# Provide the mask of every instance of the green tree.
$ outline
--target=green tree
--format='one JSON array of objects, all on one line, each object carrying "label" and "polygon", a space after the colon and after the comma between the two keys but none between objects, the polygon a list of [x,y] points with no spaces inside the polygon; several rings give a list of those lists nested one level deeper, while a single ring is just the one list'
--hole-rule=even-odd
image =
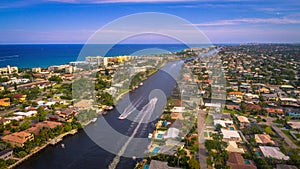
[{"label": "green tree", "polygon": [[199,164],[198,160],[196,160],[193,156],[193,158],[189,160],[189,168],[192,169],[199,169],[200,168],[200,164]]},{"label": "green tree", "polygon": [[19,151],[21,152],[18,152],[17,156],[20,158],[22,158],[26,156],[28,154],[24,151]]},{"label": "green tree", "polygon": [[25,130],[31,127],[31,122],[28,120],[27,120],[23,122],[20,127],[20,130]]},{"label": "green tree", "polygon": [[65,123],[64,127],[64,131],[67,132],[71,131],[72,130],[72,126],[71,123]]}]

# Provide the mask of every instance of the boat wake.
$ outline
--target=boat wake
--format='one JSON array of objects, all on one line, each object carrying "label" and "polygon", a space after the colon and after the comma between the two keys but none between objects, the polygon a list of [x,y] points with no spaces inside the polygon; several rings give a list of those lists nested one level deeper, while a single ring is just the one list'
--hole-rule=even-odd
[{"label": "boat wake", "polygon": [[140,105],[142,103],[143,99],[141,98],[139,99],[138,99],[136,103],[132,104],[131,104],[127,107],[125,108],[123,113],[119,116],[119,119],[122,120],[128,117],[128,115],[129,115],[136,110],[136,107]]},{"label": "boat wake", "polygon": [[[140,113],[136,116],[135,121],[137,120],[139,121],[137,126],[136,127],[133,132],[123,146],[122,146],[120,150],[109,166],[109,169],[115,169],[118,164],[120,160],[120,158],[125,152],[129,144],[133,138],[134,138],[138,131],[140,127],[143,122],[143,121],[146,117],[147,120],[150,119],[151,115],[153,112],[156,104],[158,100],[156,97],[150,100],[148,104],[145,105],[142,109]],[[139,119],[140,117],[140,121]]]}]

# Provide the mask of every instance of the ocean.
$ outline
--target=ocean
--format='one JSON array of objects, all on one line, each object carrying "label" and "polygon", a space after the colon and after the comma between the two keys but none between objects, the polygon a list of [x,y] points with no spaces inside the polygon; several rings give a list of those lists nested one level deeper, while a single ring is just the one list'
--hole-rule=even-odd
[{"label": "ocean", "polygon": [[[8,65],[12,66],[16,66],[20,68],[25,68],[40,67],[45,68],[49,66],[54,65],[67,64],[72,61],[76,61],[84,45],[82,44],[20,44],[16,45],[0,45],[0,67],[4,67]],[[180,51],[188,47],[183,44],[117,44],[107,52],[101,51],[104,46],[105,45],[93,46],[94,49],[98,49],[85,54],[88,56],[97,56],[106,53],[106,57],[107,56],[130,55],[134,53],[140,51],[144,51],[141,53],[146,53],[150,54],[153,51],[153,54],[164,53],[165,51],[174,52]],[[144,49],[150,49],[156,48],[161,50],[154,50],[146,51]]]}]

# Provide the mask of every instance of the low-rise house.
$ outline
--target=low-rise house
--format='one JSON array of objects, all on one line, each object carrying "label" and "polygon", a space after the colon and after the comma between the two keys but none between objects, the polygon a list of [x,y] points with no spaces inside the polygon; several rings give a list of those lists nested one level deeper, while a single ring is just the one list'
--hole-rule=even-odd
[{"label": "low-rise house", "polygon": [[10,105],[10,98],[3,98],[1,99],[0,100],[0,106],[7,107],[11,106]]},{"label": "low-rise house", "polygon": [[182,168],[173,167],[169,167],[167,164],[167,162],[164,162],[156,160],[151,160],[149,167],[149,169],[180,169]]},{"label": "low-rise house", "polygon": [[272,116],[273,115],[284,115],[284,113],[283,109],[277,108],[266,108],[266,110],[268,114],[268,115]]},{"label": "low-rise house", "polygon": [[21,102],[21,103],[25,101],[26,99],[26,95],[20,94],[16,94],[12,97],[15,97],[13,98],[19,101],[17,102]]},{"label": "low-rise house", "polygon": [[261,106],[254,104],[244,104],[246,111],[256,111],[257,112],[261,111],[262,107],[261,109]]},{"label": "low-rise house", "polygon": [[2,136],[2,140],[6,142],[11,144],[13,146],[23,147],[25,142],[27,141],[31,141],[35,138],[34,137],[32,133],[29,133],[24,131],[20,131],[22,132],[17,132],[7,135],[3,137]]},{"label": "low-rise house", "polygon": [[69,108],[59,111],[57,111],[56,114],[61,118],[65,120],[66,120],[73,117],[75,115],[76,115],[77,112],[73,109]]},{"label": "low-rise house", "polygon": [[241,141],[241,138],[238,132],[239,131],[233,130],[221,129],[221,131],[223,135],[223,140],[228,141]]},{"label": "low-rise house", "polygon": [[239,148],[236,142],[234,141],[228,141],[228,145],[226,149],[228,152],[244,153],[245,153],[243,148]]},{"label": "low-rise house", "polygon": [[243,97],[243,93],[242,92],[232,91],[233,92],[229,92],[228,95],[230,99],[242,99]]},{"label": "low-rise house", "polygon": [[242,158],[244,157],[239,153],[232,152],[229,154],[229,158],[227,162],[227,165],[230,166],[231,169],[256,169],[257,167],[255,166],[253,161]]},{"label": "low-rise house", "polygon": [[279,98],[278,98],[277,94],[262,94],[261,96],[267,101],[278,101]]},{"label": "low-rise house", "polygon": [[262,146],[259,146],[259,147],[261,151],[264,156],[264,157],[268,158],[272,158],[282,160],[289,160],[289,157],[285,155],[280,151],[279,147]]},{"label": "low-rise house", "polygon": [[281,104],[283,106],[295,106],[299,107],[298,100],[294,98],[280,98]]},{"label": "low-rise house", "polygon": [[214,126],[218,125],[218,124],[222,126],[223,127],[228,127],[228,126],[233,124],[233,121],[231,120],[214,120]]},{"label": "low-rise house", "polygon": [[0,159],[7,160],[13,157],[13,149],[9,148],[7,148],[1,151],[0,152]]},{"label": "low-rise house", "polygon": [[0,116],[0,123],[1,123],[5,126],[11,123],[11,120],[10,119],[2,118]]},{"label": "low-rise house", "polygon": [[226,104],[226,109],[231,110],[240,110],[240,106],[238,105],[230,105]]},{"label": "low-rise house", "polygon": [[268,88],[264,87],[261,88],[255,91],[259,93],[269,94],[270,92],[270,90]]},{"label": "low-rise house", "polygon": [[243,116],[237,116],[237,118],[240,123],[240,127],[244,128],[245,127],[249,126],[250,124],[250,123],[247,117]]},{"label": "low-rise house", "polygon": [[275,145],[275,143],[268,134],[255,134],[255,139],[256,143],[263,144],[271,144]]},{"label": "low-rise house", "polygon": [[27,112],[17,112],[13,114],[17,116],[31,117],[36,115],[37,113],[37,111],[29,111]]},{"label": "low-rise house", "polygon": [[39,133],[42,128],[53,129],[57,127],[58,126],[63,126],[63,123],[51,121],[42,121],[44,122],[40,122],[25,130],[26,132],[31,133],[37,135],[39,135]]},{"label": "low-rise house", "polygon": [[51,128],[52,129],[58,126],[63,126],[63,123],[51,121],[42,121],[44,122],[40,122],[34,125],[37,127],[42,128],[44,127],[47,128]]},{"label": "low-rise house", "polygon": [[179,131],[180,133],[179,129],[171,127],[171,128],[168,129],[165,136],[163,137],[166,138],[177,138],[179,135]]}]

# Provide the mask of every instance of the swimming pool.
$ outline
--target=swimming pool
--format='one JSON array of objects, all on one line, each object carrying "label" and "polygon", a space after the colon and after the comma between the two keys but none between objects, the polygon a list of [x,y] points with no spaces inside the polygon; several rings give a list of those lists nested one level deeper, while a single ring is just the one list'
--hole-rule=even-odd
[{"label": "swimming pool", "polygon": [[159,147],[155,147],[152,151],[152,153],[158,153],[160,149]]},{"label": "swimming pool", "polygon": [[245,164],[250,164],[250,161],[246,159],[244,161]]},{"label": "swimming pool", "polygon": [[234,127],[230,127],[230,130],[234,130]]},{"label": "swimming pool", "polygon": [[149,165],[144,165],[143,169],[149,169]]},{"label": "swimming pool", "polygon": [[261,157],[261,153],[259,152],[255,152],[256,155],[260,157]]},{"label": "swimming pool", "polygon": [[162,138],[163,136],[163,134],[157,134],[157,138]]}]

